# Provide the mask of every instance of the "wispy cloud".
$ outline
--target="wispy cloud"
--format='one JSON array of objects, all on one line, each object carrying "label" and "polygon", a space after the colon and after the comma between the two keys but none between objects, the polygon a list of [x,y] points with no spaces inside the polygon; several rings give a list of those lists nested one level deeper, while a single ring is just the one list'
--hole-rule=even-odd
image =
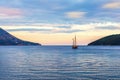
[{"label": "wispy cloud", "polygon": [[[119,15],[119,9],[118,7],[116,11],[112,11],[111,9],[106,8],[104,9],[103,7],[107,7],[104,5],[110,6],[107,4],[114,3],[114,7],[115,6],[119,7],[119,0],[93,0],[89,2],[89,0],[49,0],[29,0],[31,1],[23,0],[14,0],[10,1],[6,6],[6,2],[8,2],[8,0],[1,0],[0,3],[0,18],[3,19],[4,19],[4,24],[2,19],[0,22],[0,24],[3,25],[3,24],[6,25],[11,23],[11,25],[13,24],[18,25],[22,25],[27,23],[29,24],[38,22],[39,23],[47,23],[45,24],[52,23],[74,23],[72,24],[76,23],[79,24],[83,22],[84,23],[88,23],[94,21],[102,22],[107,20],[112,21],[118,21],[120,19],[118,13]],[[17,20],[15,19],[23,17],[22,19],[17,21]],[[11,20],[6,20],[9,19]],[[102,5],[102,7],[100,6]],[[28,23],[29,22],[31,23]]]},{"label": "wispy cloud", "polygon": [[57,30],[53,32],[56,33],[73,33],[80,32],[84,32],[86,30],[80,30],[76,29],[74,30]]},{"label": "wispy cloud", "polygon": [[54,26],[57,28],[63,29],[61,28],[66,29],[70,29],[72,27],[70,26]]},{"label": "wispy cloud", "polygon": [[83,32],[85,30],[72,29],[74,30],[70,29],[62,29],[64,30],[58,29],[44,29],[30,28],[15,28],[17,29],[13,28],[15,29],[6,29],[7,31],[12,32],[31,32],[29,33],[34,32],[40,32],[48,34],[51,33],[70,33],[79,32]]},{"label": "wispy cloud", "polygon": [[72,19],[76,18],[80,18],[85,16],[86,12],[82,12],[75,11],[71,12],[68,12],[64,14],[69,18],[74,18]]},{"label": "wispy cloud", "polygon": [[120,29],[119,25],[120,25],[119,21],[118,23],[114,22],[105,22],[103,23],[91,23],[77,24],[68,24],[70,25],[66,24],[34,24],[28,25],[22,26],[24,25],[20,26],[11,26],[13,27],[9,26],[4,26],[5,29],[12,32],[17,31],[26,31],[30,32],[28,31],[32,32],[30,31],[43,32],[48,32],[49,30],[49,33],[63,33],[61,32],[66,33],[70,33],[79,32],[90,31],[95,29],[96,30],[103,30],[101,29],[106,30],[115,30]]},{"label": "wispy cloud", "polygon": [[[0,3],[0,25],[4,27],[4,26],[8,25],[9,26],[13,26],[14,28],[19,27],[23,28],[26,27],[35,28],[39,30],[40,31],[46,29],[52,29],[53,33],[55,31],[65,32],[69,31],[73,32],[78,31],[76,32],[81,32],[81,30],[90,30],[94,29],[94,27],[108,26],[115,26],[114,23],[119,22],[120,18],[120,9],[119,11],[120,6],[119,5],[120,1],[118,0],[91,0],[93,1],[85,0],[29,0],[31,1],[25,0],[14,0],[10,1],[6,6],[6,2],[8,2],[8,0],[1,0]],[[31,32],[31,29],[27,29],[30,30]],[[115,9],[115,10],[113,9],[114,7]],[[109,21],[110,23],[110,24],[108,23]],[[19,29],[18,31],[20,31]],[[113,25],[110,25],[111,24]]]},{"label": "wispy cloud", "polygon": [[2,7],[0,7],[0,19],[15,18],[19,18],[22,17],[23,13],[20,9],[14,8]]},{"label": "wispy cloud", "polygon": [[116,9],[120,8],[120,1],[115,1],[117,2],[110,2],[103,5],[103,8],[112,9]]},{"label": "wispy cloud", "polygon": [[104,30],[120,30],[120,27],[116,26],[102,26],[104,27],[97,26],[99,27],[95,27],[95,29]]},{"label": "wispy cloud", "polygon": [[6,29],[7,31],[14,32],[22,32],[20,31],[25,32],[23,31],[27,32],[25,31],[30,32],[48,32],[53,30],[51,29],[41,29],[29,28],[21,28],[17,29]]}]

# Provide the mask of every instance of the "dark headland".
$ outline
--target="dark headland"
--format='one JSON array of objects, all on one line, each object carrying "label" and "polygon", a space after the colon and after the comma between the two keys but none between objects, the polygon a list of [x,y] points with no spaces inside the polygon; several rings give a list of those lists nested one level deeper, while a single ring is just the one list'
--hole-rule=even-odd
[{"label": "dark headland", "polygon": [[20,46],[18,45],[23,46],[21,45],[25,46],[24,45],[26,46],[33,45],[41,45],[41,44],[27,41],[22,40],[17,38],[6,31],[1,28],[0,29],[0,45],[16,45]]},{"label": "dark headland", "polygon": [[120,34],[117,34],[113,35],[107,36],[92,42],[87,45],[102,45],[105,46],[103,45],[108,46],[119,46],[120,44]]}]

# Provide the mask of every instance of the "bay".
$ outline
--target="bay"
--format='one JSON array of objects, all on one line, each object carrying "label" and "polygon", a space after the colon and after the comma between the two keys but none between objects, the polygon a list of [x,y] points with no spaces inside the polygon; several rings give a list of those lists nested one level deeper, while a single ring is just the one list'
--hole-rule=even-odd
[{"label": "bay", "polygon": [[72,49],[71,46],[0,46],[0,80],[120,80],[120,46],[79,46],[79,48],[77,49]]}]

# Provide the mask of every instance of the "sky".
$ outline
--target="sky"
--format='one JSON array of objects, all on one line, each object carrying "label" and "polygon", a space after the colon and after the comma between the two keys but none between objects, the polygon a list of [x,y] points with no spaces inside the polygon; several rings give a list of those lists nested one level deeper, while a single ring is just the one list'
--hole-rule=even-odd
[{"label": "sky", "polygon": [[76,34],[77,38],[77,44],[80,45],[87,45],[87,44],[100,38],[109,35],[116,34],[120,34],[120,0],[0,0],[0,27],[4,29],[13,35],[21,39],[40,43],[44,45],[71,45],[72,43],[72,39]]}]

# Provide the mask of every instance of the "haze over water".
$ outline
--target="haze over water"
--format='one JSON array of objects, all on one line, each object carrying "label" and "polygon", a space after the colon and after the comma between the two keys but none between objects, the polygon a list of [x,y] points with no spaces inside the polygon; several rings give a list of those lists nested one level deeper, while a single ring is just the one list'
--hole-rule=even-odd
[{"label": "haze over water", "polygon": [[119,80],[120,78],[120,57],[119,59],[120,53],[120,47],[118,46],[104,46],[106,47],[100,46],[81,46],[77,49],[75,50],[71,49],[71,46],[23,46],[25,47],[17,46],[1,46],[0,49],[0,80]]}]

